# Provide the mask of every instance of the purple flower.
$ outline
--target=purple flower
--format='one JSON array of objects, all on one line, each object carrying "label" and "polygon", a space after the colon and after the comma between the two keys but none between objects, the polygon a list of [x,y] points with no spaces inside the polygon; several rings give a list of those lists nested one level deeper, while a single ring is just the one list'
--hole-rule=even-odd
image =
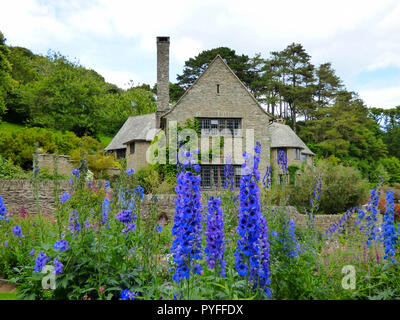
[{"label": "purple flower", "polygon": [[279,165],[280,163],[282,170],[282,172],[285,174],[287,171],[287,156],[285,150],[279,150],[278,155],[277,164]]},{"label": "purple flower", "polygon": [[137,295],[129,290],[123,290],[121,293],[120,300],[136,300],[136,297]]},{"label": "purple flower", "polygon": [[3,199],[0,195],[0,220],[6,219],[6,216],[7,210],[3,201]]},{"label": "purple flower", "polygon": [[40,252],[35,260],[35,264],[34,269],[35,272],[41,272],[44,267],[46,264],[48,260],[47,255],[42,252]]},{"label": "purple flower", "polygon": [[76,210],[72,210],[69,220],[68,230],[72,231],[73,235],[77,235],[81,230],[81,225],[79,221],[79,215],[77,211]]},{"label": "purple flower", "polygon": [[12,230],[14,234],[15,237],[20,237],[24,238],[24,237],[22,233],[21,227],[19,225],[15,225],[17,226],[14,226]]},{"label": "purple flower", "polygon": [[64,203],[67,201],[68,201],[72,198],[71,197],[68,192],[64,192],[60,199],[61,202]]},{"label": "purple flower", "polygon": [[[201,178],[198,172],[198,165],[194,163],[193,156],[189,153],[181,163],[178,156],[178,162],[177,185],[175,189],[177,196],[175,200],[175,209],[174,224],[172,230],[172,235],[174,238],[171,248],[174,264],[174,271],[173,280],[178,283],[182,279],[189,278],[191,269],[192,271],[197,264],[196,261],[202,258],[201,242],[201,235],[202,225],[200,184]],[[195,174],[190,170],[194,168]],[[196,268],[196,272],[200,271]]]},{"label": "purple flower", "polygon": [[216,199],[212,196],[211,196],[208,203],[207,224],[207,229],[205,233],[206,237],[206,248],[205,250],[207,263],[210,269],[214,269],[218,267],[222,276],[225,277],[225,269],[226,263],[224,258],[225,246],[225,242],[223,222],[223,218],[221,206],[221,199],[219,198]]},{"label": "purple flower", "polygon": [[[237,248],[234,254],[236,269],[241,277],[246,275],[255,288],[259,287],[263,288],[267,295],[271,295],[269,287],[270,282],[269,259],[269,253],[268,230],[266,221],[261,212],[260,197],[258,182],[260,178],[258,167],[260,159],[260,144],[257,142],[254,156],[244,153],[245,161],[242,166],[242,172],[245,173],[241,178],[240,185],[240,191],[239,220],[237,230],[239,237],[237,244]],[[249,164],[253,164],[252,168]]]},{"label": "purple flower", "polygon": [[35,250],[36,249],[32,248],[29,254],[30,254],[31,257],[34,257]]},{"label": "purple flower", "polygon": [[130,223],[133,219],[131,210],[122,210],[116,215],[116,219],[125,224],[126,224]]},{"label": "purple flower", "polygon": [[68,247],[68,241],[66,240],[59,240],[61,241],[56,241],[54,245],[53,246],[54,249],[59,249],[57,250],[65,251],[70,249],[70,247]]},{"label": "purple flower", "polygon": [[53,260],[54,268],[55,268],[54,273],[57,275],[61,274],[63,271],[64,265],[60,262],[58,258],[56,258]]}]

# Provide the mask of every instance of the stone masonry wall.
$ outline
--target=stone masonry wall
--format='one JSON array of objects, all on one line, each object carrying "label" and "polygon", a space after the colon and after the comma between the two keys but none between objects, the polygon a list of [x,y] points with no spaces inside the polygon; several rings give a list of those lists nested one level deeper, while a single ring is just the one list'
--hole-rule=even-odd
[{"label": "stone masonry wall", "polygon": [[57,160],[58,173],[64,175],[70,176],[72,175],[72,171],[74,167],[73,162],[70,158],[69,156],[63,155],[56,155],[50,154],[38,153],[38,164],[39,168],[48,168],[50,173],[54,173],[55,162],[56,158]]},{"label": "stone masonry wall", "polygon": [[[35,190],[33,181],[29,180],[0,180],[0,195],[3,199],[8,212],[13,213],[19,213],[23,206],[29,213],[36,213],[37,209],[34,189]],[[39,204],[43,213],[51,213],[55,211],[54,192],[54,185],[53,181],[42,181],[44,180],[38,182],[38,186]],[[60,187],[59,195],[70,189],[69,181],[62,180],[58,182]],[[102,183],[102,181],[97,181],[93,183],[97,185]]]},{"label": "stone masonry wall", "polygon": [[[36,213],[36,203],[34,193],[34,185],[32,181],[28,180],[0,180],[0,195],[3,199],[9,213],[18,213],[23,206],[29,213]],[[51,213],[55,211],[54,194],[54,185],[52,181],[39,181],[39,202],[43,213]],[[173,220],[175,209],[174,203],[176,196],[175,194],[161,194],[157,196],[157,201],[159,213],[165,212],[170,220]],[[341,217],[340,215],[315,215],[314,225],[317,230],[324,232],[334,223],[338,223]],[[298,213],[295,207],[283,207],[284,212],[293,219],[296,225],[306,226],[307,220],[306,215]],[[145,195],[141,206],[145,212],[152,201],[153,195]],[[60,195],[64,192],[70,189],[69,181],[60,181]],[[100,186],[105,182],[101,180],[93,182],[95,186]],[[202,194],[202,204],[206,203],[207,194]],[[378,215],[379,224],[382,222],[382,216]],[[353,217],[351,221],[355,222]]]}]

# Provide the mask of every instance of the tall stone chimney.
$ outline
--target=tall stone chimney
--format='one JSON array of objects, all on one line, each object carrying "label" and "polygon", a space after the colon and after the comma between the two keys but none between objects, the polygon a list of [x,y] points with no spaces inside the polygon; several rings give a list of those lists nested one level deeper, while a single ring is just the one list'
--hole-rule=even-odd
[{"label": "tall stone chimney", "polygon": [[156,114],[157,124],[158,129],[160,126],[160,118],[162,114],[169,110],[169,53],[170,37],[157,37],[157,110]]}]

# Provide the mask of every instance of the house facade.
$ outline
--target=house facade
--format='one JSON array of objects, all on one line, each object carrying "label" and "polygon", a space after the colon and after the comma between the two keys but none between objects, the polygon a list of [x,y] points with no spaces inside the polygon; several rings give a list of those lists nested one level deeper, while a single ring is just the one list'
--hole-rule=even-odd
[{"label": "house facade", "polygon": [[171,141],[170,137],[173,127],[178,125],[183,126],[187,120],[195,119],[199,127],[197,138],[197,146],[200,150],[201,155],[208,154],[210,150],[218,150],[211,158],[202,156],[201,163],[202,188],[220,187],[225,180],[224,166],[227,162],[232,163],[234,170],[234,181],[238,187],[240,179],[240,167],[244,160],[242,155],[246,151],[254,154],[254,147],[256,142],[261,143],[261,150],[259,168],[262,177],[271,162],[270,156],[274,157],[275,145],[271,147],[271,124],[273,120],[273,116],[265,111],[254,97],[219,55],[215,57],[205,70],[186,91],[175,105],[169,107],[169,37],[157,37],[157,113],[129,118],[105,150],[114,152],[117,157],[126,156],[128,166],[137,169],[147,164],[151,141],[158,135],[165,134],[165,141]]}]

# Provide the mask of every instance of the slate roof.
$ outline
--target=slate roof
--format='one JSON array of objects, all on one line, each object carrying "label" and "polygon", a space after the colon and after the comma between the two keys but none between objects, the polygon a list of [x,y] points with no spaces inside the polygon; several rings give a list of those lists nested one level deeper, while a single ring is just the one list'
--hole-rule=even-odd
[{"label": "slate roof", "polygon": [[306,145],[296,134],[292,129],[292,128],[287,125],[275,122],[269,125],[269,130],[271,138],[271,148],[281,148],[285,147],[298,148],[302,148],[301,153],[312,155],[315,155]]},{"label": "slate roof", "polygon": [[104,150],[108,151],[127,148],[126,147],[125,143],[137,140],[144,141],[152,141],[156,135],[157,132],[156,127],[156,113],[152,113],[148,114],[129,117],[110,143]]}]

